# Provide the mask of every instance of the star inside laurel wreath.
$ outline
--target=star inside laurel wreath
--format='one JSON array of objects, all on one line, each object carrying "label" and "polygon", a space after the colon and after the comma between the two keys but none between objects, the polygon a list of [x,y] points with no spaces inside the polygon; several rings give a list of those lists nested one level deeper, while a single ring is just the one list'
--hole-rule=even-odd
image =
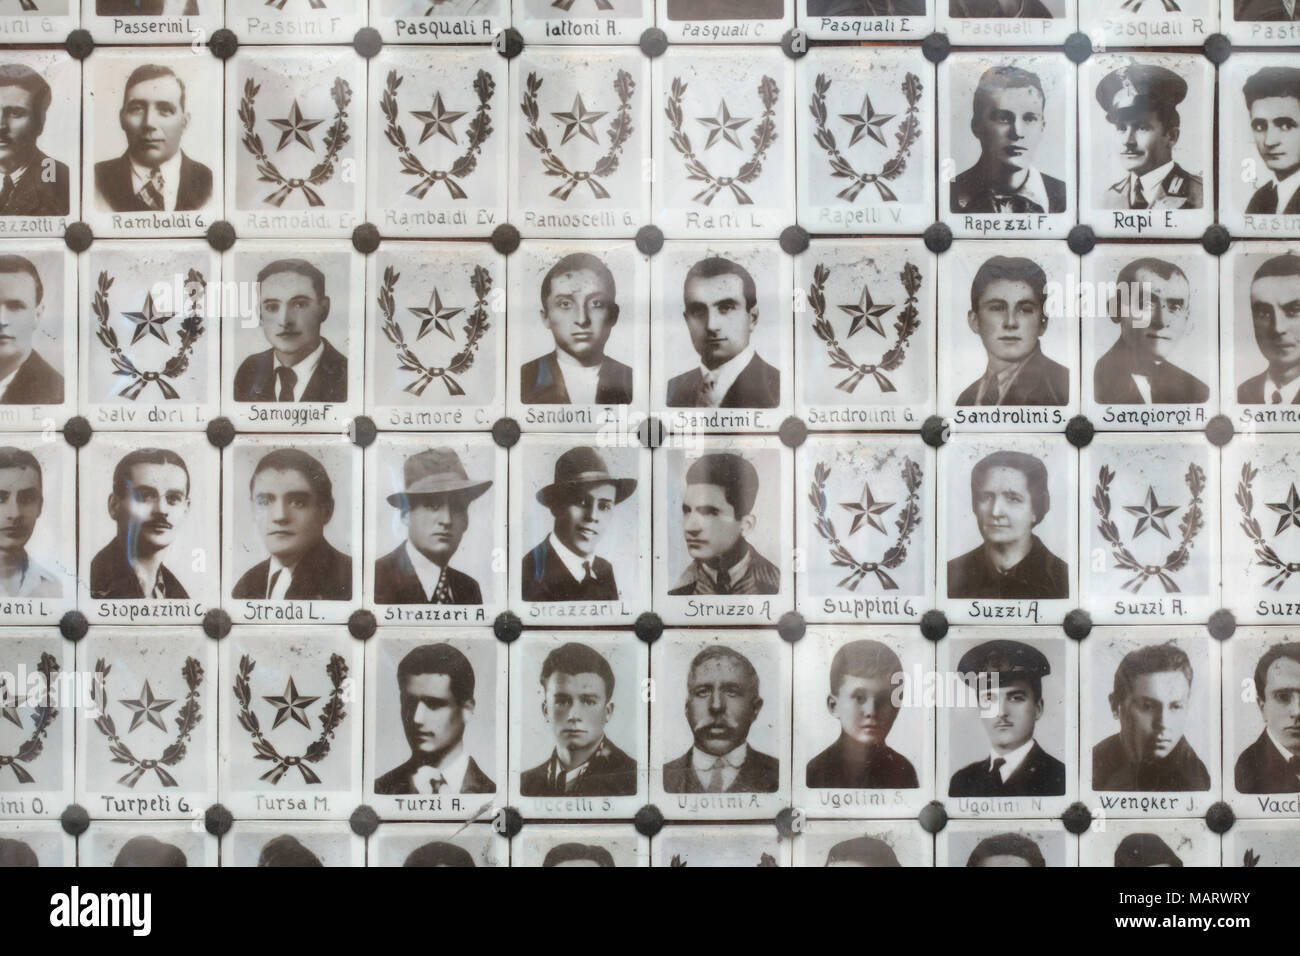
[{"label": "star inside laurel wreath", "polygon": [[123,312],[123,316],[135,324],[135,328],[130,344],[135,345],[147,334],[154,336],[166,344],[170,344],[164,326],[169,320],[175,317],[175,313],[157,311],[151,292],[147,295],[141,310],[137,312]]},{"label": "star inside laurel wreath", "polygon": [[1178,510],[1178,506],[1163,506],[1158,503],[1152,487],[1148,486],[1146,497],[1143,505],[1129,506],[1124,506],[1126,511],[1139,517],[1132,536],[1137,539],[1148,527],[1170,539],[1170,535],[1164,520]]},{"label": "star inside laurel wreath", "polygon": [[304,117],[296,99],[292,103],[288,118],[282,119],[273,119],[269,122],[281,131],[281,138],[277,147],[277,151],[282,150],[292,139],[314,152],[314,146],[309,135],[310,131],[322,123],[323,119],[308,119]]},{"label": "star inside laurel wreath", "polygon": [[7,684],[0,686],[0,716],[22,729],[21,717],[17,708],[17,695],[11,696]]},{"label": "star inside laurel wreath", "polygon": [[841,310],[852,317],[851,325],[846,337],[850,337],[864,327],[868,327],[881,336],[886,335],[879,319],[896,307],[892,304],[877,304],[872,297],[868,287],[865,283],[859,301],[855,304],[839,305]]},{"label": "star inside laurel wreath", "polygon": [[416,337],[417,341],[425,336],[432,326],[450,339],[454,341],[455,337],[450,325],[450,321],[465,310],[461,308],[445,307],[441,301],[439,290],[435,287],[427,307],[408,307],[408,311],[421,318],[421,325]]},{"label": "star inside laurel wreath", "polygon": [[888,502],[876,501],[867,482],[864,486],[860,501],[842,503],[841,507],[853,514],[849,535],[854,535],[864,523],[882,533],[886,533],[885,527],[877,520],[877,516],[883,514],[893,507],[896,502]]},{"label": "star inside laurel wreath", "polygon": [[133,700],[119,700],[119,703],[131,711],[131,721],[127,732],[133,731],[145,721],[164,731],[167,729],[161,715],[166,708],[175,703],[175,699],[161,699],[155,697],[147,679],[139,696]]},{"label": "star inside laurel wreath", "polygon": [[716,116],[709,117],[698,117],[697,121],[708,129],[705,151],[711,148],[720,138],[738,148],[743,150],[743,146],[736,132],[750,122],[753,118],[735,117],[731,115],[724,98],[720,103]]},{"label": "star inside laurel wreath", "polygon": [[442,135],[453,143],[458,143],[454,130],[454,123],[467,114],[463,111],[446,111],[440,91],[435,93],[430,110],[424,111],[411,111],[412,116],[425,123],[418,143],[423,143],[433,135]]},{"label": "star inside laurel wreath", "polygon": [[1300,529],[1300,497],[1297,493],[1296,485],[1292,483],[1285,501],[1278,503],[1269,503],[1266,507],[1280,515],[1274,537],[1279,535],[1286,529],[1293,526]]},{"label": "star inside laurel wreath", "polygon": [[853,127],[849,145],[853,147],[865,134],[883,146],[888,146],[880,128],[895,118],[895,114],[878,114],[874,111],[868,94],[864,98],[862,106],[859,112],[855,114],[840,114],[840,118]]},{"label": "star inside laurel wreath", "polygon": [[272,730],[278,727],[287,720],[291,718],[310,730],[310,724],[305,710],[320,698],[316,696],[299,696],[292,676],[290,676],[283,695],[277,696],[264,696],[264,700],[276,708],[276,715],[272,725]]},{"label": "star inside laurel wreath", "polygon": [[554,112],[551,115],[565,126],[561,141],[562,145],[568,142],[574,135],[582,135],[599,145],[599,141],[594,129],[594,124],[606,115],[606,112],[593,112],[587,110],[579,93],[575,98],[571,111],[562,113]]}]

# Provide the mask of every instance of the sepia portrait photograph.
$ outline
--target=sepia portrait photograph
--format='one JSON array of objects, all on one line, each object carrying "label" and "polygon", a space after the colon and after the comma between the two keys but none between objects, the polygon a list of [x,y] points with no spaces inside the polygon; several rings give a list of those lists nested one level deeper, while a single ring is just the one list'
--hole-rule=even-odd
[{"label": "sepia portrait photograph", "polygon": [[1276,819],[1292,819],[1286,805],[1300,792],[1300,762],[1291,758],[1300,755],[1300,643],[1289,630],[1252,627],[1237,630],[1230,648],[1225,645],[1223,685],[1223,774],[1225,797],[1240,816]]},{"label": "sepia portrait photograph", "polygon": [[215,867],[219,865],[219,840],[201,827],[194,827],[189,820],[165,821],[109,821],[97,820],[77,838],[76,859],[78,866],[130,868],[153,867]]},{"label": "sepia portrait photograph", "polygon": [[[1105,829],[1083,833],[1079,842],[1079,864],[1086,867],[1151,868],[1220,867],[1220,837],[1209,829],[1203,820],[1152,821],[1140,820],[1109,820]],[[1225,866],[1241,865],[1224,858]]]},{"label": "sepia portrait photograph", "polygon": [[1300,358],[1300,244],[1272,242],[1241,245],[1228,251],[1229,259],[1223,264],[1220,307],[1222,402],[1225,413],[1263,432],[1296,430],[1300,418]]},{"label": "sepia portrait photograph", "polygon": [[71,867],[77,863],[77,838],[65,832],[58,821],[15,821],[0,822],[0,867]]},{"label": "sepia portrait photograph", "polygon": [[76,149],[67,149],[79,140],[80,93],[81,65],[52,52],[8,50],[0,60],[0,227],[7,234],[59,236],[65,223],[80,217],[80,158]]},{"label": "sepia portrait photograph", "polygon": [[451,867],[456,868],[509,866],[510,862],[510,843],[487,823],[467,827],[459,823],[393,823],[381,825],[367,843],[367,865],[373,867]]},{"label": "sepia portrait photograph", "polygon": [[76,257],[61,240],[33,240],[22,243],[23,248],[0,251],[0,294],[7,305],[0,316],[0,420],[7,431],[43,430],[50,425],[61,426],[77,409],[78,386],[77,275]]},{"label": "sepia portrait photograph", "polygon": [[54,623],[76,606],[76,481],[76,452],[65,444],[35,440],[31,434],[0,434],[0,605],[10,623]]},{"label": "sepia portrait photograph", "polygon": [[1300,233],[1300,108],[1300,70],[1282,56],[1256,53],[1242,56],[1230,65],[1225,63],[1220,81],[1219,131],[1220,181],[1223,208],[1219,215],[1224,224],[1240,234],[1275,237]]},{"label": "sepia portrait photograph", "polygon": [[667,825],[652,842],[652,867],[710,867],[743,868],[791,866],[791,840],[782,838],[779,831],[769,822],[749,824],[713,825]]},{"label": "sepia portrait photograph", "polygon": [[866,868],[929,867],[934,866],[934,837],[913,820],[871,822],[814,820],[808,822],[794,845],[792,865],[798,867],[862,867]]},{"label": "sepia portrait photograph", "polygon": [[354,833],[346,821],[324,823],[299,821],[273,822],[237,819],[222,841],[221,866],[226,867],[278,867],[301,868],[330,867],[360,867],[366,864],[366,839]]},{"label": "sepia portrait photograph", "polygon": [[557,825],[545,824],[530,826],[526,835],[522,833],[511,842],[511,865],[515,867],[595,867],[618,868],[649,866],[650,840],[638,834],[633,826],[604,823],[592,825],[569,824]]},{"label": "sepia portrait photograph", "polygon": [[1058,820],[1028,821],[1011,820],[1007,821],[955,821],[948,824],[935,838],[936,867],[1073,867],[1078,865],[1078,841],[1063,828]]}]

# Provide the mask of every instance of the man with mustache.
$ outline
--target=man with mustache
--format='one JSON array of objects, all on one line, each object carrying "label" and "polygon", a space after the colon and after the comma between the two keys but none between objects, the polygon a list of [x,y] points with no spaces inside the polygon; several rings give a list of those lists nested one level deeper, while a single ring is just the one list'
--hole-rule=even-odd
[{"label": "man with mustache", "polygon": [[1177,107],[1188,95],[1188,83],[1175,72],[1163,66],[1133,63],[1109,73],[1097,86],[1096,98],[1116,132],[1121,162],[1129,174],[1108,188],[1103,197],[1103,208],[1136,210],[1159,209],[1201,209],[1203,205],[1203,182],[1173,160],[1173,150],[1180,137],[1181,122]]},{"label": "man with mustache", "polygon": [[270,262],[258,272],[259,322],[270,349],[248,356],[236,371],[233,386],[234,400],[242,402],[293,402],[346,403],[348,395],[348,361],[321,333],[321,327],[330,315],[330,299],[325,293],[325,277],[320,269],[303,259],[290,258]]},{"label": "man with mustache", "polygon": [[167,548],[174,542],[178,524],[187,516],[190,505],[190,481],[186,464],[179,455],[169,449],[141,448],[127,453],[115,466],[107,505],[109,514],[118,527],[116,537],[95,555],[90,564],[90,593],[96,599],[188,599],[187,591],[163,561]]},{"label": "man with mustache", "polygon": [[908,759],[887,745],[886,740],[900,712],[894,694],[902,692],[904,671],[897,654],[885,644],[872,640],[855,640],[842,645],[833,656],[830,669],[830,692],[826,699],[827,710],[840,724],[839,738],[806,765],[806,785],[810,788],[884,789],[913,789],[919,786],[916,771]]},{"label": "man with mustache", "polygon": [[762,709],[758,675],[751,662],[742,654],[727,646],[713,645],[701,650],[692,661],[688,672],[685,715],[694,737],[694,746],[682,756],[665,764],[663,768],[663,787],[669,793],[774,793],[779,786],[779,761],[749,745],[747,739],[750,728]]},{"label": "man with mustache", "polygon": [[1253,275],[1249,294],[1255,342],[1267,363],[1266,370],[1246,380],[1237,389],[1237,401],[1242,404],[1300,404],[1300,255],[1289,253],[1266,260]]},{"label": "man with mustache", "polygon": [[1011,214],[1064,212],[1068,203],[1065,182],[1041,172],[1033,166],[1033,159],[1046,129],[1046,96],[1040,78],[1034,73],[1012,66],[994,66],[982,75],[974,92],[970,128],[981,146],[981,154],[975,165],[954,177],[950,190],[950,208],[953,213],[986,213]]},{"label": "man with mustache", "polygon": [[36,144],[43,131],[52,98],[51,87],[39,74],[23,64],[2,64],[0,68],[0,216],[63,216],[69,213],[69,171],[67,165],[48,156]]},{"label": "man with mustache", "polygon": [[1247,215],[1300,214],[1300,68],[1271,66],[1262,68],[1247,79],[1243,89],[1257,151],[1272,177],[1254,192],[1246,208]]},{"label": "man with mustache", "polygon": [[398,664],[397,674],[403,730],[412,755],[406,762],[376,778],[375,794],[496,793],[495,784],[478,766],[463,744],[465,729],[475,710],[475,677],[471,663],[461,651],[447,643],[421,645],[407,653]]},{"label": "man with mustache", "polygon": [[186,91],[182,80],[166,65],[144,64],[133,70],[126,82],[119,122],[127,141],[126,151],[119,157],[95,163],[94,178],[99,201],[115,212],[172,211],[199,210],[211,200],[214,176],[208,167],[185,154],[179,147],[191,117],[186,108]]},{"label": "man with mustache", "polygon": [[60,598],[64,590],[58,578],[30,558],[25,549],[43,508],[43,477],[39,461],[28,451],[10,446],[0,447],[0,595],[11,598]]},{"label": "man with mustache", "polygon": [[536,500],[552,513],[554,530],[543,541],[524,556],[521,571],[521,596],[524,601],[610,601],[618,599],[619,591],[611,563],[595,553],[607,523],[613,518],[613,509],[633,494],[637,485],[637,479],[612,476],[602,457],[592,447],[580,446],[565,451],[555,462],[553,482],[536,492]]},{"label": "man with mustache", "polygon": [[64,401],[64,378],[33,347],[34,333],[45,316],[44,289],[38,270],[30,260],[18,254],[0,254],[0,405],[58,405]]},{"label": "man with mustache", "polygon": [[1046,467],[1038,458],[1018,451],[1002,450],[988,455],[975,465],[971,474],[971,504],[983,544],[947,563],[948,594],[949,598],[1012,599],[1063,599],[1069,596],[1069,565],[1051,552],[1033,532],[1051,508]]},{"label": "man with mustache", "polygon": [[1116,670],[1109,706],[1121,730],[1094,746],[1092,754],[1092,786],[1098,791],[1184,792],[1210,790],[1210,775],[1182,732],[1188,716],[1193,670],[1187,654],[1172,642],[1142,647],[1127,653]]},{"label": "man with mustache", "polygon": [[1191,305],[1190,285],[1186,275],[1176,264],[1147,256],[1131,261],[1121,269],[1117,278],[1117,298],[1110,318],[1120,326],[1120,334],[1109,350],[1099,358],[1094,369],[1094,397],[1097,402],[1111,404],[1199,404],[1209,400],[1209,388],[1205,383],[1172,363],[1169,358],[1188,328]]},{"label": "man with mustache", "polygon": [[1045,311],[1047,277],[1038,263],[1025,258],[994,256],[980,266],[972,281],[968,328],[979,337],[986,354],[986,369],[981,377],[962,391],[955,402],[959,406],[1054,406],[1067,404],[1069,400],[1069,369],[1043,354],[1040,341],[1048,326],[1048,317]]},{"label": "man with mustache", "polygon": [[1264,731],[1237,758],[1234,771],[1235,787],[1241,794],[1300,793],[1300,643],[1285,642],[1271,646],[1260,658],[1254,672],[1255,699],[1264,723]]},{"label": "man with mustache", "polygon": [[983,642],[967,651],[959,661],[958,671],[972,688],[983,693],[979,711],[990,746],[990,756],[959,769],[950,780],[949,797],[1029,796],[1062,796],[1066,789],[1066,767],[1061,761],[1049,755],[1035,739],[1035,728],[1043,713],[1042,679],[1052,671],[1044,653],[1026,643],[1005,640]]}]

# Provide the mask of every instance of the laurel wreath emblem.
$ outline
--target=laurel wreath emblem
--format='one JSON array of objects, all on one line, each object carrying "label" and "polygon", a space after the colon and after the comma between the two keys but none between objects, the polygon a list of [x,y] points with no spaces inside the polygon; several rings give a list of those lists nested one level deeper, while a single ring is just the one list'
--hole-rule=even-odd
[{"label": "laurel wreath emblem", "polygon": [[257,160],[258,180],[275,184],[278,188],[262,200],[279,208],[292,193],[300,190],[311,207],[318,207],[326,204],[313,187],[322,185],[332,178],[338,156],[343,146],[349,141],[347,108],[353,95],[350,85],[340,77],[336,77],[331,87],[331,97],[336,108],[336,113],[323,139],[326,151],[320,162],[311,169],[306,177],[286,177],[266,154],[260,135],[255,132],[255,100],[261,87],[250,78],[246,80],[238,112],[243,129],[242,145]]},{"label": "laurel wreath emblem", "polygon": [[318,717],[322,725],[321,733],[307,748],[303,755],[281,755],[263,733],[258,718],[251,708],[251,689],[249,679],[256,666],[255,660],[247,653],[241,657],[238,674],[234,684],[235,696],[239,703],[238,721],[252,738],[256,759],[276,762],[274,766],[258,778],[276,785],[290,769],[297,767],[305,784],[320,784],[320,778],[306,763],[320,763],[329,753],[334,732],[347,715],[342,700],[343,686],[348,674],[348,666],[341,655],[334,652],[325,668],[332,685],[332,689]]},{"label": "laurel wreath emblem", "polygon": [[922,471],[919,464],[905,456],[901,462],[900,475],[907,493],[901,512],[894,523],[898,533],[894,541],[878,562],[861,561],[852,554],[838,536],[833,523],[827,512],[828,505],[825,486],[832,469],[820,460],[815,467],[809,499],[816,513],[815,528],[828,543],[833,566],[851,568],[851,573],[836,585],[854,592],[868,574],[875,574],[881,586],[886,590],[898,590],[898,583],[886,572],[899,567],[906,558],[910,539],[920,521],[920,490],[922,483]]},{"label": "laurel wreath emblem", "polygon": [[94,725],[108,739],[114,763],[128,764],[131,769],[116,782],[133,788],[146,773],[153,771],[163,787],[178,787],[178,782],[166,768],[174,767],[183,760],[187,752],[187,742],[202,717],[199,700],[204,672],[199,660],[188,656],[180,671],[188,690],[175,721],[178,733],[158,758],[138,759],[117,733],[114,721],[108,711],[107,677],[112,668],[101,658],[95,664],[95,675],[92,681],[92,696],[99,712]]},{"label": "laurel wreath emblem", "polygon": [[889,348],[875,364],[859,363],[838,340],[832,324],[825,317],[826,302],[824,291],[825,284],[831,274],[830,269],[819,263],[814,270],[813,282],[809,289],[809,302],[815,316],[812,327],[817,336],[825,343],[831,369],[850,370],[850,375],[835,386],[840,389],[852,394],[864,377],[871,376],[882,393],[895,392],[896,388],[885,372],[897,370],[904,362],[907,345],[919,326],[918,294],[922,284],[922,273],[914,264],[907,262],[899,276],[907,297],[894,327],[896,338]]},{"label": "laurel wreath emblem", "polygon": [[1253,463],[1248,462],[1243,465],[1241,480],[1238,485],[1235,497],[1243,516],[1240,526],[1255,546],[1256,563],[1276,572],[1264,584],[1275,591],[1280,590],[1292,575],[1300,574],[1300,562],[1285,562],[1266,541],[1259,523],[1253,515],[1254,500],[1253,495],[1253,483],[1258,474],[1258,469],[1253,467]]},{"label": "laurel wreath emblem", "polygon": [[170,357],[161,370],[140,370],[120,346],[116,332],[109,324],[111,312],[108,295],[114,280],[107,271],[101,271],[98,277],[96,292],[92,302],[92,309],[96,317],[96,335],[101,344],[110,352],[115,374],[129,377],[130,381],[117,394],[134,402],[148,385],[156,384],[166,400],[180,399],[179,391],[167,379],[174,379],[184,374],[188,369],[194,346],[205,330],[201,309],[206,283],[204,276],[196,270],[190,268],[186,276],[187,301],[177,351]]},{"label": "laurel wreath emblem", "polygon": [[408,146],[405,133],[398,122],[397,92],[404,78],[393,69],[388,75],[381,105],[386,121],[385,136],[398,151],[403,173],[420,177],[406,194],[422,199],[436,183],[443,182],[452,199],[464,199],[468,196],[458,181],[468,176],[475,170],[482,147],[493,131],[491,123],[491,102],[495,88],[495,81],[485,70],[479,70],[472,86],[480,101],[469,127],[467,149],[446,169],[427,169]]},{"label": "laurel wreath emblem", "polygon": [[760,175],[765,155],[777,138],[775,122],[775,107],[779,94],[779,87],[771,77],[764,75],[759,82],[758,95],[764,108],[751,140],[754,151],[734,176],[715,176],[695,154],[689,136],[682,128],[683,118],[682,99],[689,85],[674,77],[665,111],[672,130],[669,143],[683,156],[688,179],[707,183],[706,187],[694,196],[692,200],[708,206],[723,189],[729,189],[738,204],[748,205],[754,202],[742,187],[752,183]]},{"label": "laurel wreath emblem", "polygon": [[606,134],[611,143],[607,152],[599,158],[591,170],[571,170],[550,147],[546,134],[538,125],[540,114],[537,96],[543,85],[543,80],[531,71],[526,79],[526,90],[521,103],[521,110],[528,123],[527,141],[541,153],[545,175],[563,178],[563,182],[548,194],[565,201],[581,183],[586,183],[596,199],[608,199],[611,195],[599,180],[613,174],[617,170],[621,153],[634,128],[631,122],[631,100],[636,84],[631,74],[624,70],[619,70],[613,83],[620,105],[610,123]]},{"label": "laurel wreath emblem", "polygon": [[828,153],[833,178],[848,178],[853,181],[837,194],[837,198],[853,203],[867,185],[875,186],[883,202],[898,202],[898,197],[886,184],[903,174],[912,147],[922,134],[918,107],[923,87],[919,77],[908,72],[900,86],[908,104],[901,126],[894,136],[899,144],[895,155],[877,172],[859,172],[838,149],[834,135],[826,126],[828,115],[825,97],[833,82],[820,73],[815,80],[815,92],[811,102],[810,109],[815,121],[815,142]]},{"label": "laurel wreath emblem", "polygon": [[466,393],[454,376],[468,371],[473,365],[480,341],[490,327],[486,305],[492,285],[491,273],[483,266],[476,266],[471,276],[470,283],[476,296],[474,307],[462,330],[466,337],[466,346],[444,367],[427,367],[406,343],[403,331],[395,318],[395,302],[393,292],[401,275],[391,266],[387,266],[377,299],[383,318],[382,330],[394,347],[400,369],[417,374],[416,378],[402,390],[420,397],[433,379],[441,379],[450,396],[461,396]]},{"label": "laurel wreath emblem", "polygon": [[50,725],[59,713],[52,703],[52,678],[60,669],[57,659],[47,651],[42,653],[36,670],[44,677],[45,690],[43,704],[34,708],[33,719],[34,725],[31,734],[19,747],[14,755],[0,755],[0,769],[10,766],[19,784],[27,784],[35,782],[32,772],[20,764],[33,762],[44,750],[44,740]]},{"label": "laurel wreath emblem", "polygon": [[1204,470],[1194,463],[1188,467],[1184,480],[1193,497],[1179,525],[1181,536],[1177,547],[1166,556],[1162,564],[1143,564],[1132,554],[1124,543],[1117,526],[1110,518],[1111,508],[1110,487],[1116,475],[1115,471],[1104,465],[1100,469],[1098,483],[1094,489],[1093,502],[1100,516],[1098,531],[1109,546],[1117,566],[1120,570],[1136,572],[1121,587],[1135,594],[1153,577],[1160,581],[1167,593],[1178,593],[1180,589],[1171,575],[1183,569],[1190,559],[1190,552],[1196,536],[1204,525],[1204,516],[1201,508],[1202,496],[1206,486]]}]

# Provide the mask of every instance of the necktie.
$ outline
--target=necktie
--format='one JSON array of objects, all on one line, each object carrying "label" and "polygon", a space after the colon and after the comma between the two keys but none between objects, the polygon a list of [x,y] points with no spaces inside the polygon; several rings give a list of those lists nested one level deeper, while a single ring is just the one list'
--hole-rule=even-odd
[{"label": "necktie", "polygon": [[0,188],[0,211],[6,209],[12,196],[15,186],[13,179],[9,174],[4,174],[3,184]]},{"label": "necktie", "polygon": [[150,178],[138,192],[137,196],[148,210],[160,211],[164,209],[164,181],[160,169],[154,168],[150,174]]},{"label": "necktie", "polygon": [[166,599],[167,596],[165,584],[160,569],[155,578],[154,584],[150,596],[154,599]]},{"label": "necktie", "polygon": [[995,212],[1002,213],[1020,214],[1031,213],[1041,213],[1045,212],[1042,206],[1022,195],[1016,194],[1001,196],[994,196]]},{"label": "necktie", "polygon": [[1132,196],[1131,208],[1135,210],[1143,210],[1149,208],[1149,204],[1145,195],[1142,184],[1140,179],[1135,179],[1135,183]]},{"label": "necktie", "polygon": [[1005,782],[1002,777],[1001,768],[1005,765],[1006,761],[1003,757],[997,757],[992,761],[991,768],[991,774],[1000,787]]},{"label": "necktie", "polygon": [[1278,196],[1277,185],[1275,181],[1271,181],[1260,190],[1257,201],[1256,205],[1258,214],[1277,214],[1278,210]]},{"label": "necktie", "polygon": [[557,770],[555,778],[555,788],[558,793],[563,793],[567,792],[567,772],[557,764]]},{"label": "necktie", "polygon": [[706,792],[713,793],[721,793],[724,789],[723,770],[726,765],[725,761],[722,757],[718,757],[714,761],[709,773],[708,782],[706,788]]},{"label": "necktie", "polygon": [[447,569],[443,568],[434,589],[430,602],[434,604],[448,604],[452,603],[450,591],[447,581]]},{"label": "necktie", "polygon": [[267,601],[273,599],[276,585],[282,573],[282,569],[278,569],[269,578],[266,597]]},{"label": "necktie", "polygon": [[584,575],[580,583],[581,587],[586,587],[596,580],[593,574],[590,560],[585,560],[581,563],[584,570]]},{"label": "necktie", "polygon": [[728,570],[724,567],[718,567],[716,575],[716,583],[715,590],[718,595],[725,595],[731,593],[731,580]]},{"label": "necktie", "polygon": [[704,376],[703,382],[702,393],[703,402],[706,407],[717,407],[718,403],[718,397],[716,393],[717,382],[716,377],[716,373],[711,372]]},{"label": "necktie", "polygon": [[1282,404],[1282,396],[1279,390],[1275,388],[1271,393],[1269,400],[1270,404],[1277,405]]},{"label": "necktie", "polygon": [[294,388],[297,382],[297,375],[292,369],[286,366],[279,366],[276,370],[276,374],[279,380],[278,402],[292,402],[294,398]]},{"label": "necktie", "polygon": [[420,766],[413,776],[413,783],[417,792],[437,794],[446,783],[445,778],[438,769],[430,766]]}]

